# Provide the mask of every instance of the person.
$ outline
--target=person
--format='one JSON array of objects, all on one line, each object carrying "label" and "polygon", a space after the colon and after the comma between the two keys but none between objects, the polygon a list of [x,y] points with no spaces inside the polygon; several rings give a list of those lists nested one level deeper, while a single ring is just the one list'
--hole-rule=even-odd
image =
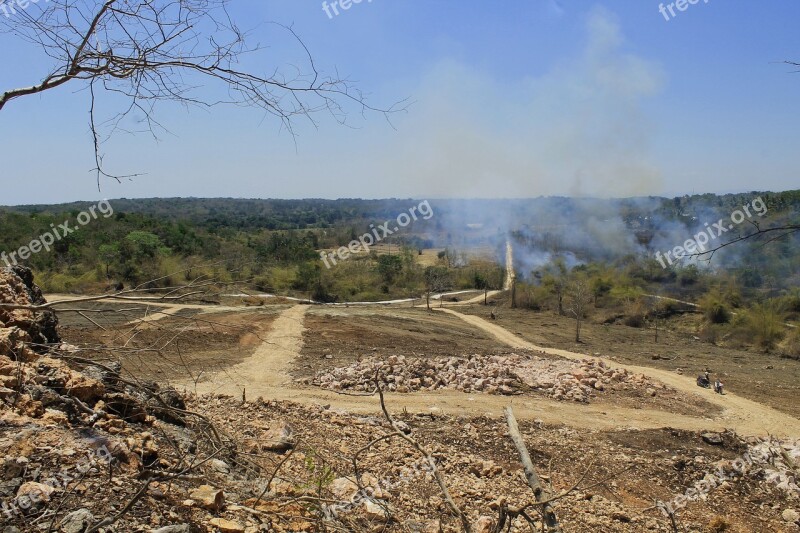
[{"label": "person", "polygon": [[701,387],[708,388],[709,388],[711,384],[710,381],[709,372],[707,371],[702,374],[702,375],[698,376],[697,381],[697,385]]},{"label": "person", "polygon": [[715,381],[714,386],[714,391],[719,394],[724,394],[723,391],[723,384],[718,377]]}]

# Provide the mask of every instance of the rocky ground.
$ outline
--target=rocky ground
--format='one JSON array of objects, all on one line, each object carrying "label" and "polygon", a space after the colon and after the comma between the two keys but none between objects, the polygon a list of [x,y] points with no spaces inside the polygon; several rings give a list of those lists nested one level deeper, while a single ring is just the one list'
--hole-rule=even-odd
[{"label": "rocky ground", "polygon": [[580,362],[550,357],[544,358],[531,354],[512,354],[497,355],[473,355],[466,357],[439,357],[435,358],[407,357],[400,355],[366,357],[347,366],[321,370],[312,378],[299,378],[298,382],[336,391],[366,392],[375,390],[375,377],[379,378],[383,388],[389,392],[409,393],[442,389],[450,389],[468,393],[480,393],[504,395],[540,395],[557,400],[587,403],[598,401],[609,402],[622,406],[640,407],[644,405],[683,414],[711,413],[716,409],[701,398],[689,398],[656,380],[618,368],[611,368],[599,359],[588,358]]},{"label": "rocky ground", "polygon": [[[421,452],[393,432],[384,418],[352,414],[325,406],[305,406],[259,398],[252,401],[214,395],[181,397],[174,390],[124,376],[120,364],[95,363],[59,339],[55,316],[23,308],[44,301],[23,273],[0,272],[0,302],[16,304],[17,309],[0,308],[0,532],[84,533],[98,531],[177,533],[182,532],[334,531],[447,532],[460,530]],[[668,429],[645,431],[629,428],[601,432],[522,421],[521,431],[539,474],[558,499],[553,505],[566,532],[627,531],[673,531],[670,519],[655,503],[662,500],[672,509],[680,531],[786,532],[799,530],[798,468],[800,442],[747,438],[728,432],[710,431],[697,433]],[[397,427],[429,454],[455,501],[479,533],[493,532],[501,513],[517,511],[533,500],[503,420],[471,415],[451,416],[394,412]],[[566,368],[551,360],[540,362],[518,354],[509,361],[475,358],[433,360],[425,369],[473,391],[484,374],[492,379],[481,387],[511,385],[502,381],[513,375],[527,387],[549,383],[553,395],[564,381],[573,390],[608,394],[621,384],[668,395],[668,390],[590,361]],[[397,358],[374,364],[389,365],[386,385],[417,379],[408,362]],[[510,531],[531,530],[520,515]],[[535,508],[529,508],[534,528],[541,526]]]},{"label": "rocky ground", "polygon": [[513,354],[508,356],[486,356],[476,355],[460,358],[409,359],[403,356],[390,356],[385,359],[376,357],[363,360],[346,367],[318,372],[311,384],[334,390],[370,391],[374,389],[376,375],[388,391],[401,393],[448,388],[464,392],[480,392],[508,395],[519,394],[526,390],[537,390],[554,399],[587,403],[598,393],[610,388],[621,391],[628,387],[642,388],[650,396],[655,396],[661,390],[671,390],[658,382],[640,374],[636,375],[625,370],[610,368],[600,360],[586,359],[580,363]]}]

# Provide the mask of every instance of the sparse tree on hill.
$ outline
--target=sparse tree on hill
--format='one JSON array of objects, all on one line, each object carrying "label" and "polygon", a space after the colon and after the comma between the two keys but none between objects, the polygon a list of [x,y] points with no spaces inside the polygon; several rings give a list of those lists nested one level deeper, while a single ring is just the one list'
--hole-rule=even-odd
[{"label": "sparse tree on hill", "polygon": [[580,343],[580,336],[582,323],[587,313],[592,301],[592,292],[588,284],[585,279],[576,279],[568,285],[566,291],[569,304],[568,311],[576,318],[576,330],[575,341]]},{"label": "sparse tree on hill", "polygon": [[557,296],[558,313],[563,316],[565,314],[563,302],[568,279],[567,278],[568,272],[566,264],[562,259],[558,259],[550,269],[547,276],[544,280],[544,284],[550,288],[550,290]]},{"label": "sparse tree on hill", "polygon": [[431,294],[438,292],[441,293],[449,288],[451,283],[450,275],[446,268],[433,266],[426,268],[425,273],[426,301],[427,309],[431,311],[430,302]]}]

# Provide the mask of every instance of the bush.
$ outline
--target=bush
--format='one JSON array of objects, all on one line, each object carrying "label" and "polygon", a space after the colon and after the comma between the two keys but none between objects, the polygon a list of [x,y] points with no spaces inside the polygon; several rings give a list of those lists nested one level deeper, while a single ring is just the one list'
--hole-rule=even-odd
[{"label": "bush", "polygon": [[728,306],[718,292],[710,292],[703,296],[699,302],[699,308],[707,320],[712,324],[725,324],[730,322],[732,316]]},{"label": "bush", "polygon": [[773,350],[785,335],[785,327],[783,318],[774,305],[766,303],[755,305],[750,309],[738,316],[734,324],[736,332],[744,336],[755,345],[767,351]]},{"label": "bush", "polygon": [[537,311],[541,310],[544,298],[537,296],[537,292],[537,287],[525,284],[517,283],[517,305],[521,308]]},{"label": "bush", "polygon": [[787,294],[781,298],[781,306],[784,311],[788,313],[800,313],[800,289],[794,288]]},{"label": "bush", "polygon": [[794,328],[786,337],[785,341],[781,344],[781,353],[785,356],[795,359],[800,359],[800,329]]},{"label": "bush", "polygon": [[639,300],[637,301],[631,302],[625,306],[625,317],[623,320],[624,324],[630,327],[641,328],[645,326],[646,322],[646,309],[644,304]]},{"label": "bush", "polygon": [[673,300],[659,299],[654,306],[652,313],[655,317],[662,318],[668,318],[675,315],[683,314],[686,310],[686,305]]}]

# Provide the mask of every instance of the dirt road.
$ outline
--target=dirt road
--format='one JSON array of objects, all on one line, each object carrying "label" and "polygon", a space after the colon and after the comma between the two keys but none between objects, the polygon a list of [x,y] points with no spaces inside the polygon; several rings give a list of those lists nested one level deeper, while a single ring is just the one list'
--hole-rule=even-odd
[{"label": "dirt road", "polygon": [[217,393],[240,397],[243,393],[252,398],[260,396],[267,398],[273,397],[279,391],[290,388],[292,384],[292,380],[288,373],[292,361],[299,353],[302,348],[304,327],[303,318],[309,307],[305,305],[296,305],[281,313],[273,323],[271,329],[254,353],[244,361],[212,376],[206,381],[199,383],[196,388],[197,393]]},{"label": "dirt road", "polygon": [[[607,361],[611,365],[647,375],[687,394],[699,394],[709,401],[724,408],[723,415],[715,419],[679,415],[664,411],[615,407],[601,404],[578,404],[524,396],[511,397],[463,393],[448,390],[411,394],[387,394],[388,403],[394,411],[405,409],[415,412],[501,416],[503,407],[513,403],[517,417],[541,420],[546,423],[601,430],[632,427],[642,429],[672,427],[695,431],[731,429],[746,435],[800,436],[800,420],[732,394],[721,397],[696,387],[692,378],[665,371]],[[200,393],[214,392],[240,397],[244,389],[249,400],[260,396],[269,399],[324,405],[357,413],[380,413],[376,397],[346,395],[301,385],[291,380],[288,373],[293,359],[299,355],[303,345],[303,318],[309,307],[300,304],[282,312],[256,351],[243,362],[212,376],[197,385],[187,382],[177,384]],[[440,312],[449,313],[494,336],[499,341],[511,347],[539,351],[575,360],[586,358],[584,354],[536,346],[479,317],[461,314],[451,309],[444,309]]]},{"label": "dirt road", "polygon": [[[683,376],[672,372],[646,367],[622,364],[600,357],[610,366],[623,368],[632,372],[644,374],[687,394],[701,394],[706,400],[718,405],[724,409],[722,416],[715,419],[715,423],[748,434],[762,434],[769,433],[785,435],[800,435],[800,420],[753,401],[728,393],[723,396],[717,395],[708,390],[697,388],[694,376]],[[540,347],[524,340],[505,329],[478,316],[461,314],[451,309],[442,309],[441,312],[449,313],[492,335],[500,341],[511,347],[536,351],[575,360],[586,359],[588,355],[559,349]]]}]

